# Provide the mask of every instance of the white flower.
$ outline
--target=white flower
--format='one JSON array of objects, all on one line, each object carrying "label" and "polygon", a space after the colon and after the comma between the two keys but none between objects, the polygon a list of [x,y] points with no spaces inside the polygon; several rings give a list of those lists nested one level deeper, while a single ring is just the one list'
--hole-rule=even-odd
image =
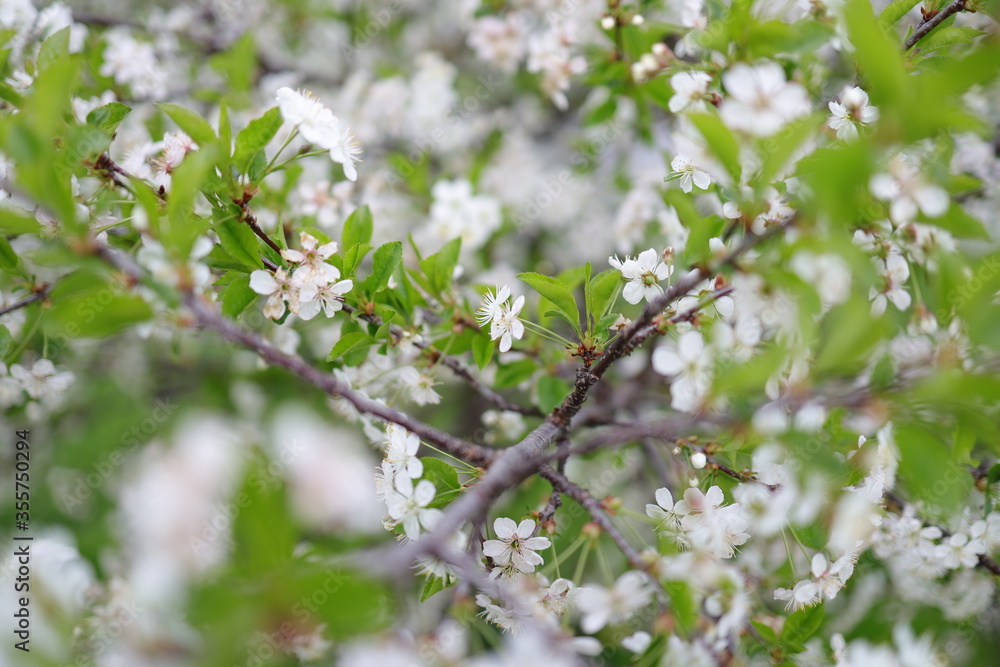
[{"label": "white flower", "polygon": [[280,112],[285,121],[296,127],[306,141],[315,144],[325,149],[329,149],[335,142],[339,133],[339,121],[329,108],[317,99],[308,91],[296,91],[286,87],[282,87],[277,92],[276,99],[278,103]]},{"label": "white flower", "polygon": [[691,160],[684,156],[678,155],[671,161],[671,167],[674,173],[680,175],[680,186],[683,192],[690,193],[694,186],[706,191],[711,184],[711,178],[708,173],[699,169]]},{"label": "white flower", "polygon": [[416,479],[423,475],[423,465],[417,455],[420,445],[420,440],[418,436],[402,427],[395,425],[390,425],[385,429],[388,437],[385,462],[388,462],[393,473],[405,472],[408,477]]},{"label": "white flower", "polygon": [[871,286],[869,292],[869,297],[872,301],[871,311],[873,316],[881,316],[886,310],[888,301],[890,301],[901,311],[905,310],[911,305],[911,297],[904,287],[910,275],[909,267],[904,257],[897,253],[890,253],[885,260],[875,260],[875,264],[885,283],[885,287],[881,290]]},{"label": "white flower", "polygon": [[833,600],[839,591],[844,587],[854,572],[854,562],[850,553],[843,555],[832,564],[829,564],[825,556],[821,553],[816,553],[811,562],[811,572],[820,592],[828,599]]},{"label": "white flower", "polygon": [[879,112],[877,108],[868,104],[869,100],[867,93],[858,87],[851,87],[844,91],[839,102],[831,100],[829,107],[831,114],[828,123],[831,129],[835,130],[838,138],[847,140],[858,138],[858,126],[867,126],[879,119]]},{"label": "white flower", "polygon": [[412,540],[418,539],[422,528],[430,531],[441,514],[441,510],[431,509],[427,507],[434,499],[436,490],[432,482],[428,480],[422,480],[414,487],[412,479],[406,475],[397,475],[395,482],[395,491],[388,496],[387,503],[388,513],[394,525],[403,524],[405,536]]},{"label": "white flower", "polygon": [[646,576],[639,571],[628,571],[621,575],[610,589],[598,586],[580,587],[577,593],[577,603],[584,615],[581,621],[581,627],[584,632],[591,634],[596,633],[607,625],[626,621],[638,610],[649,602],[652,592]]},{"label": "white flower", "polygon": [[913,221],[919,209],[929,217],[938,217],[947,211],[950,201],[947,192],[941,187],[927,183],[917,169],[898,154],[890,160],[888,172],[876,174],[871,178],[870,187],[872,194],[879,199],[890,202],[890,219],[899,226]]},{"label": "white flower", "polygon": [[813,285],[824,305],[828,307],[842,303],[849,297],[851,285],[851,273],[850,268],[846,261],[838,255],[830,253],[818,255],[805,251],[799,251],[791,258],[791,266],[794,272],[804,281]]},{"label": "white flower", "polygon": [[198,149],[198,145],[184,132],[179,131],[177,132],[167,132],[164,137],[163,144],[163,150],[161,154],[154,162],[155,168],[165,173],[169,173],[177,167],[188,153]]},{"label": "white flower", "polygon": [[346,177],[352,182],[356,181],[358,175],[355,163],[360,162],[358,157],[362,152],[360,145],[352,131],[348,128],[340,128],[332,144],[328,146],[330,158],[334,162],[342,165]]},{"label": "white flower", "polygon": [[544,537],[531,537],[535,527],[534,520],[526,519],[517,524],[511,519],[502,517],[495,520],[494,527],[498,539],[483,541],[483,554],[491,558],[499,566],[491,576],[496,576],[509,565],[511,571],[526,573],[533,572],[536,566],[542,564],[545,560],[535,552],[541,549],[548,549],[551,545],[549,539]]},{"label": "white flower", "polygon": [[674,505],[672,493],[665,487],[656,490],[655,494],[656,504],[646,504],[646,515],[658,521],[657,530],[676,535],[680,529],[680,521],[681,517],[674,510]]},{"label": "white flower", "polygon": [[971,568],[978,564],[978,557],[986,551],[984,543],[980,540],[970,540],[968,536],[962,533],[953,534],[943,543],[937,546],[935,556],[947,569],[956,569],[960,567]]},{"label": "white flower", "polygon": [[807,114],[810,110],[810,104],[805,90],[801,85],[787,82],[783,69],[775,62],[766,62],[754,67],[741,63],[736,64],[723,74],[722,79],[729,97],[722,102],[720,113],[723,121],[732,129],[745,131],[756,136],[769,136],[775,133],[791,119]]},{"label": "white flower", "polygon": [[701,333],[695,329],[683,333],[679,338],[676,348],[662,344],[654,350],[652,357],[652,367],[656,372],[666,376],[673,376],[671,384],[671,404],[674,409],[689,412],[697,409],[710,389],[712,360]]},{"label": "white flower", "polygon": [[711,77],[703,72],[679,72],[671,76],[670,85],[674,92],[669,102],[669,110],[673,113],[678,113],[687,109],[699,110],[704,108],[704,99],[707,95],[708,85],[711,81]]},{"label": "white flower", "polygon": [[644,653],[649,646],[652,639],[649,633],[642,631],[638,631],[620,641],[622,646],[633,653],[638,654]]},{"label": "white flower", "polygon": [[317,284],[336,281],[340,278],[340,271],[334,266],[325,261],[337,252],[338,244],[334,241],[320,245],[318,239],[305,232],[300,232],[300,242],[303,250],[283,249],[280,253],[285,260],[301,265],[293,272],[293,277],[302,284],[313,282]]},{"label": "white flower", "polygon": [[285,273],[284,269],[279,268],[272,274],[266,270],[254,270],[250,276],[250,286],[253,291],[262,295],[268,296],[263,312],[266,317],[276,320],[280,319],[285,309],[284,303],[289,302],[289,307],[294,313],[298,308],[298,284]]},{"label": "white flower", "polygon": [[439,404],[441,396],[432,388],[438,384],[430,373],[423,373],[411,366],[403,367],[399,372],[399,377],[409,390],[411,399],[418,405]]},{"label": "white flower", "polygon": [[492,340],[500,339],[499,352],[508,352],[512,345],[512,339],[522,339],[524,332],[524,326],[518,316],[525,303],[525,298],[522,294],[515,300],[512,306],[502,308],[499,317],[493,320],[490,334]]},{"label": "white flower", "polygon": [[619,260],[617,256],[609,258],[609,264],[620,271],[622,275],[628,282],[623,291],[623,297],[631,304],[638,304],[644,297],[648,302],[663,293],[658,283],[672,275],[673,267],[663,263],[655,249],[651,248],[641,253],[637,258],[626,257],[625,261]]},{"label": "white flower", "polygon": [[778,600],[787,601],[786,610],[798,610],[808,606],[814,605],[820,601],[820,590],[818,585],[812,581],[807,579],[797,582],[793,589],[778,588],[774,592],[774,599]]},{"label": "white flower", "polygon": [[297,314],[302,320],[310,320],[322,309],[328,318],[332,317],[343,308],[343,298],[353,287],[353,280],[347,279],[331,284],[318,284],[314,282],[308,282],[303,285],[299,293],[299,304]]},{"label": "white flower", "polygon": [[71,372],[57,372],[53,363],[47,359],[40,359],[35,362],[30,370],[19,364],[12,365],[10,369],[10,375],[31,398],[43,400],[53,398],[67,389],[75,380],[75,375]]},{"label": "white flower", "polygon": [[507,285],[501,287],[497,287],[495,294],[489,290],[483,295],[481,303],[476,315],[479,325],[483,327],[499,319],[502,315],[504,306],[510,295],[510,291]]}]

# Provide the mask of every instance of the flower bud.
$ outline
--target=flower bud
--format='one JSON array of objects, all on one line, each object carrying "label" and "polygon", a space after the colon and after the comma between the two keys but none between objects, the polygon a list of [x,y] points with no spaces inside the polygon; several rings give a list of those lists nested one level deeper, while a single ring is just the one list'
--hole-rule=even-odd
[{"label": "flower bud", "polygon": [[706,466],[707,462],[707,458],[705,454],[701,452],[694,452],[690,458],[690,462],[692,466],[696,469],[702,469]]},{"label": "flower bud", "polygon": [[614,17],[609,15],[605,15],[601,20],[601,27],[606,30],[610,30],[614,28],[616,22]]}]

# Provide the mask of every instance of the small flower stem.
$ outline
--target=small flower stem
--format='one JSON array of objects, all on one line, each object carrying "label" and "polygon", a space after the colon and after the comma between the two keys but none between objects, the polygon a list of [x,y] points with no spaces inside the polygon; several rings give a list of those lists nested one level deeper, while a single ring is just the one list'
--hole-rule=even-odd
[{"label": "small flower stem", "polygon": [[609,586],[613,585],[615,579],[613,574],[606,554],[602,545],[598,545],[596,549],[597,554]]},{"label": "small flower stem", "polygon": [[551,541],[551,547],[553,559],[553,564],[555,569],[556,577],[561,579],[558,554],[556,548],[556,542],[553,538]]},{"label": "small flower stem", "polygon": [[281,154],[299,134],[297,126],[288,136],[282,145],[274,155],[264,170],[265,175],[270,174],[275,166],[275,162]]},{"label": "small flower stem", "polygon": [[565,338],[541,326],[526,320],[522,320],[522,322],[526,328],[543,337],[554,341],[569,347],[574,347],[574,344]]},{"label": "small flower stem", "polygon": [[478,469],[477,469],[466,462],[436,447],[425,442],[421,441],[421,444],[426,447],[461,464],[469,472],[473,474],[478,474]]},{"label": "small flower stem", "polygon": [[583,538],[587,540],[586,548],[577,560],[576,569],[575,567],[573,582],[580,582],[585,568],[588,556],[593,546],[593,542],[588,538]]},{"label": "small flower stem", "polygon": [[310,157],[327,154],[329,152],[325,150],[315,150],[304,153],[297,153],[291,157],[276,165],[267,173],[271,173],[297,160]]},{"label": "small flower stem", "polygon": [[782,537],[788,560],[794,578],[798,578],[792,555],[788,544],[787,537],[787,532],[784,530],[782,530]]}]

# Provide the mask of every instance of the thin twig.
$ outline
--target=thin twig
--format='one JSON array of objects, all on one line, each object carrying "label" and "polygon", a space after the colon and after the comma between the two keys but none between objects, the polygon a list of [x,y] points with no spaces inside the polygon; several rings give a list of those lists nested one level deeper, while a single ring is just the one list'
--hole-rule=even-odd
[{"label": "thin twig", "polygon": [[966,9],[966,4],[967,0],[955,0],[936,13],[929,19],[921,23],[910,37],[904,42],[904,50],[908,50],[914,46],[921,39],[935,28],[953,15]]},{"label": "thin twig", "polygon": [[35,290],[35,293],[9,306],[0,309],[0,317],[9,313],[28,306],[46,298],[53,285],[44,285]]},{"label": "thin twig", "polygon": [[573,483],[560,473],[547,464],[542,464],[538,469],[538,474],[550,482],[554,489],[572,498],[587,510],[592,518],[612,539],[625,556],[631,567],[642,570],[649,570],[649,564],[644,561],[638,551],[628,543],[622,534],[613,523],[601,504],[584,489]]}]

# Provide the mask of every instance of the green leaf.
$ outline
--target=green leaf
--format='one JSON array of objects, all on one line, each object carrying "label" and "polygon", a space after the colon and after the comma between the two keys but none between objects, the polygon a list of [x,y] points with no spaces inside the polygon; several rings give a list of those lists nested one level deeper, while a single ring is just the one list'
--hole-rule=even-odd
[{"label": "green leaf", "polygon": [[992,485],[1000,481],[1000,463],[994,463],[989,470],[987,477],[987,482]]},{"label": "green leaf", "polygon": [[34,233],[40,231],[40,226],[36,219],[32,216],[21,214],[12,209],[5,207],[0,207],[0,231],[6,234],[16,235],[26,233]]},{"label": "green leaf", "polygon": [[578,335],[582,335],[580,329],[580,313],[573,294],[566,285],[556,279],[538,273],[527,272],[518,274],[517,278],[526,283],[542,296],[552,302],[572,326]]},{"label": "green leaf", "polygon": [[260,117],[252,121],[242,130],[237,135],[233,161],[237,168],[244,173],[252,157],[264,149],[274,137],[282,125],[282,118],[278,108],[274,107],[266,112]]},{"label": "green leaf", "polygon": [[8,241],[4,237],[0,236],[0,269],[12,275],[24,278],[30,278],[30,277],[21,259],[14,250]]},{"label": "green leaf", "polygon": [[960,505],[971,487],[971,477],[965,469],[953,461],[952,451],[940,435],[935,433],[928,425],[918,423],[896,424],[894,435],[900,454],[899,470],[901,483],[914,499],[921,499],[931,508],[952,511]]},{"label": "green leaf", "polygon": [[859,69],[869,85],[864,87],[869,91],[876,106],[884,104],[898,108],[905,105],[906,80],[900,46],[897,39],[888,39],[875,19],[871,3],[867,0],[848,0],[844,13],[851,42],[855,48],[855,55]]},{"label": "green leaf", "polygon": [[101,130],[109,136],[115,135],[118,125],[131,113],[131,108],[119,102],[112,102],[108,104],[97,108],[91,111],[87,116],[86,120],[87,124],[96,127]]},{"label": "green leaf", "polygon": [[203,149],[187,155],[181,164],[173,170],[171,191],[167,206],[168,217],[170,224],[169,233],[162,235],[166,246],[177,250],[182,257],[187,257],[196,239],[207,230],[208,223],[194,214],[194,204],[214,164],[214,149]]},{"label": "green leaf", "polygon": [[663,586],[670,598],[671,606],[680,626],[686,630],[694,629],[698,616],[698,610],[694,596],[689,585],[685,581],[674,580],[665,582]]},{"label": "green leaf", "polygon": [[434,484],[436,491],[435,499],[428,507],[439,508],[446,505],[456,498],[461,487],[455,468],[442,460],[432,457],[420,457],[423,467],[422,479],[426,479]]},{"label": "green leaf", "polygon": [[922,0],[893,0],[882,12],[879,16],[877,21],[879,28],[886,32],[899,21]]},{"label": "green leaf", "polygon": [[958,203],[952,203],[948,211],[940,217],[928,220],[930,223],[942,228],[959,238],[987,240],[991,237],[980,221],[969,214]]},{"label": "green leaf", "polygon": [[823,604],[806,607],[793,613],[786,619],[782,630],[781,639],[783,643],[795,646],[801,645],[818,632],[822,625],[825,615],[825,608]]},{"label": "green leaf", "polygon": [[342,248],[346,251],[357,245],[370,244],[373,230],[373,222],[371,212],[368,206],[362,206],[354,211],[345,222],[342,234]]},{"label": "green leaf", "polygon": [[553,409],[562,403],[572,390],[572,386],[564,380],[550,375],[542,375],[538,381],[538,406],[542,413],[546,414],[551,413]]},{"label": "green leaf", "polygon": [[[282,478],[272,473],[271,462],[265,456],[258,454],[245,479],[242,488],[233,501],[240,510],[233,519],[234,562],[246,572],[269,574],[277,564],[291,561],[298,537],[296,528],[289,518],[286,490]],[[192,546],[197,549],[198,543],[194,542]]]},{"label": "green leaf", "polygon": [[248,225],[234,220],[228,220],[215,225],[214,229],[220,240],[222,246],[231,257],[254,269],[261,269],[263,265],[259,256],[259,242],[258,238]]},{"label": "green leaf", "polygon": [[780,172],[787,167],[789,161],[799,148],[811,137],[816,130],[825,121],[825,116],[821,114],[814,114],[789,124],[773,137],[767,139],[762,142],[764,159],[759,176],[759,183],[770,184]]},{"label": "green leaf", "polygon": [[52,305],[42,322],[48,336],[60,339],[84,337],[103,338],[129,326],[150,319],[152,311],[147,303],[139,297],[122,291],[118,285],[109,281],[107,277],[90,271],[79,270],[64,277],[54,286],[49,295]]},{"label": "green leaf", "polygon": [[194,111],[173,103],[159,103],[154,106],[173,120],[175,124],[203,148],[215,141],[217,137],[215,132],[207,120]]},{"label": "green leaf", "polygon": [[362,283],[361,287],[370,294],[375,294],[385,289],[388,284],[389,280],[400,264],[402,259],[402,241],[393,241],[380,246],[373,255],[373,267],[371,275]]},{"label": "green leaf", "polygon": [[955,45],[972,43],[977,37],[987,34],[982,31],[969,27],[947,26],[949,27],[938,27],[920,41],[917,46],[922,54]]},{"label": "green leaf", "polygon": [[366,333],[360,332],[354,332],[343,335],[332,348],[326,359],[327,362],[332,362],[353,351],[374,345],[377,341]]},{"label": "green leaf", "polygon": [[36,62],[38,71],[43,71],[56,62],[66,59],[70,54],[70,27],[68,26],[54,33],[44,40],[40,48]]},{"label": "green leaf", "polygon": [[491,361],[494,353],[495,345],[488,335],[483,334],[477,336],[473,339],[472,346],[473,357],[476,364],[480,370],[484,369]]},{"label": "green leaf", "polygon": [[537,368],[535,362],[529,359],[523,359],[499,366],[495,377],[494,386],[498,389],[514,386],[531,377]]},{"label": "green leaf", "polygon": [[428,280],[433,291],[440,294],[448,291],[452,283],[454,272],[458,262],[461,246],[461,239],[457,238],[448,242],[436,253],[420,261],[421,268]]},{"label": "green leaf", "polygon": [[447,581],[442,577],[428,576],[420,596],[420,602],[424,602],[435,594],[455,585],[455,580]]},{"label": "green leaf", "polygon": [[6,326],[0,325],[0,358],[5,357],[9,349],[12,341],[12,335]]},{"label": "green leaf", "polygon": [[358,266],[366,255],[371,250],[371,246],[364,244],[356,244],[349,249],[343,256],[342,276],[345,278],[352,278]]},{"label": "green leaf", "polygon": [[259,295],[250,288],[249,280],[249,274],[242,274],[234,278],[225,289],[222,298],[222,311],[225,316],[235,320],[248,306],[254,302]]},{"label": "green leaf", "polygon": [[595,321],[602,320],[612,306],[614,298],[622,281],[622,276],[619,270],[611,268],[593,277],[590,282],[591,303],[589,307]]},{"label": "green leaf", "polygon": [[887,318],[873,318],[870,314],[870,306],[867,299],[854,295],[846,302],[830,310],[824,323],[824,342],[816,359],[815,366],[818,371],[839,374],[848,373],[865,364],[868,352],[881,340],[890,333],[891,326]]},{"label": "green leaf", "polygon": [[740,182],[741,170],[739,156],[739,146],[734,136],[717,115],[703,114],[690,114],[689,118],[704,138],[710,151],[728,171],[732,177],[734,182]]}]

